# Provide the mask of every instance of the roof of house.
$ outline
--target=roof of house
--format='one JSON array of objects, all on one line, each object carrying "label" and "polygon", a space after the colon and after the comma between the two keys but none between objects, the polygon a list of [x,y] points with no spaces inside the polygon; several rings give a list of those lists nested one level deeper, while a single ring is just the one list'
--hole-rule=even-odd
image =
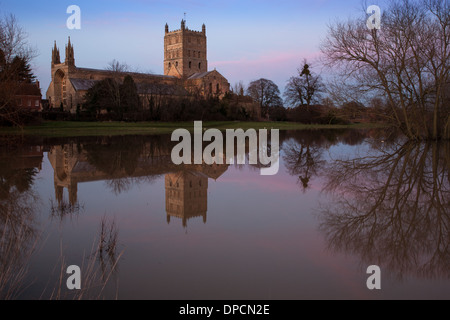
[{"label": "roof of house", "polygon": [[37,83],[21,83],[17,91],[16,95],[21,95],[38,96],[42,96],[41,91]]}]

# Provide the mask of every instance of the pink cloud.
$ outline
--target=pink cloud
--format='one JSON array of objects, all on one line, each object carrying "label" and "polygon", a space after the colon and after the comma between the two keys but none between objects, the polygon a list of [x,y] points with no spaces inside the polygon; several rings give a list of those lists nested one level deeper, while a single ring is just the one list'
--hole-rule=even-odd
[{"label": "pink cloud", "polygon": [[297,69],[305,58],[310,62],[314,62],[320,57],[321,53],[318,51],[314,52],[300,51],[292,51],[286,52],[272,52],[268,54],[263,54],[255,58],[244,57],[236,60],[229,60],[215,61],[210,63],[210,67],[211,69],[216,67],[224,76],[228,77],[231,84],[243,80],[247,84],[251,81],[261,78],[266,78],[275,82],[280,86],[280,90],[282,90],[286,81],[292,76],[294,75]]}]

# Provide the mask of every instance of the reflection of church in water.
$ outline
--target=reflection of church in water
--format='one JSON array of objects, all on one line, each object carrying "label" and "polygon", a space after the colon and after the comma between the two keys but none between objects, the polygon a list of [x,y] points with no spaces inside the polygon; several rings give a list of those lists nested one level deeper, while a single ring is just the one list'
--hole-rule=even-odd
[{"label": "reflection of church in water", "polygon": [[87,152],[82,148],[76,145],[53,146],[47,156],[54,170],[55,197],[59,204],[63,203],[64,187],[68,190],[70,204],[75,205],[77,201],[78,184],[86,182],[153,176],[165,175],[165,191],[167,220],[169,224],[172,218],[182,219],[182,223],[185,228],[189,219],[198,217],[202,217],[204,224],[207,220],[208,186],[209,179],[217,180],[228,168],[227,164],[177,166],[172,163],[170,155],[165,153],[156,154],[145,150],[138,161],[138,165],[132,174],[128,173],[123,169],[116,170],[112,173],[106,173],[99,169],[89,162]]},{"label": "reflection of church in water", "polygon": [[182,219],[184,228],[187,226],[187,220],[196,217],[202,217],[204,223],[206,223],[208,188],[208,184],[209,178],[216,180],[228,169],[228,165],[191,165],[189,171],[181,171],[174,173],[166,174],[165,178],[166,204],[167,220],[169,224],[172,216]]}]

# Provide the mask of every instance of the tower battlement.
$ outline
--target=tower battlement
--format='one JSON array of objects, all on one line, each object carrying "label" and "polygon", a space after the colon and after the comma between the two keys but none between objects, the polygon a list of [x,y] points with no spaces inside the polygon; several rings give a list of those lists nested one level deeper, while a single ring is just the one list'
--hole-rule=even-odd
[{"label": "tower battlement", "polygon": [[164,74],[174,76],[181,78],[187,78],[196,73],[202,73],[207,72],[208,68],[207,55],[207,46],[206,27],[203,23],[202,31],[198,31],[192,30],[186,27],[186,20],[181,20],[181,28],[173,31],[169,31],[169,27],[167,23],[165,27],[164,48]]}]

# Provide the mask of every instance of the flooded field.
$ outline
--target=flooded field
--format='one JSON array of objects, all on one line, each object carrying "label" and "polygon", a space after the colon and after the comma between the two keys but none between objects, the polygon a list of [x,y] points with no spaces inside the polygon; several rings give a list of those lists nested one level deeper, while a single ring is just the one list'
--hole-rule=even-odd
[{"label": "flooded field", "polygon": [[[450,144],[414,144],[377,130],[324,130],[320,131],[280,131],[280,168],[275,176],[261,176],[259,165],[174,165],[171,159],[172,143],[169,136],[97,137],[93,138],[22,138],[4,137],[0,151],[0,297],[11,299],[145,299],[160,300],[189,299],[273,300],[322,299],[450,299],[450,211]],[[67,266],[79,266],[81,273],[81,290],[67,290]],[[367,268],[373,265],[380,266],[381,290],[369,290]]]}]

